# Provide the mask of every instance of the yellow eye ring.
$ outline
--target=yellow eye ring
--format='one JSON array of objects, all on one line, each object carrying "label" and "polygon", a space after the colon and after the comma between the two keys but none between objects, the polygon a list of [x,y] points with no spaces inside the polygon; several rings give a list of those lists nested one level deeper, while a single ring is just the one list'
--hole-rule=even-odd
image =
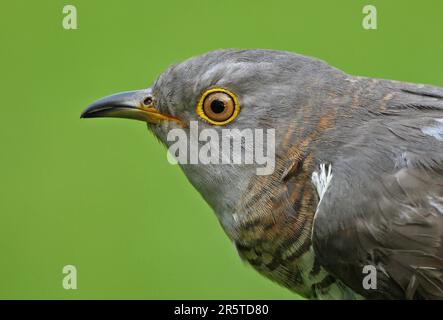
[{"label": "yellow eye ring", "polygon": [[226,125],[235,119],[239,113],[240,107],[236,95],[227,89],[219,88],[212,88],[203,93],[197,105],[196,112],[202,119],[214,125]]}]

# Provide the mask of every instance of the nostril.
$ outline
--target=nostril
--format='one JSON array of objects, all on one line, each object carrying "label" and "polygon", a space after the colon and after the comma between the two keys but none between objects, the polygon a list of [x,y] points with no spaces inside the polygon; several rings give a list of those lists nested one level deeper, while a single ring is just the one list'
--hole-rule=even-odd
[{"label": "nostril", "polygon": [[152,104],[153,100],[151,96],[146,97],[143,101],[143,104],[146,106],[150,106]]}]

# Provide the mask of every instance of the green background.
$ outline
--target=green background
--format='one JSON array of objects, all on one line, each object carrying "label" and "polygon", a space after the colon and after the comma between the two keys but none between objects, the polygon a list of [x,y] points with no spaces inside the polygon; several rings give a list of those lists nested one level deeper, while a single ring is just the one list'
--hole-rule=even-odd
[{"label": "green background", "polygon": [[[171,166],[166,159],[166,152],[141,122],[115,119],[79,120],[80,111],[96,98],[120,91],[148,87],[158,74],[172,63],[216,48],[268,48],[292,51],[318,57],[351,74],[443,85],[442,1],[373,0],[311,1],[134,1],[88,0],[46,1],[2,1],[0,8],[0,86],[1,90],[0,161],[0,298],[54,298],[58,299],[101,298],[209,298],[270,298],[293,299],[297,296],[262,277],[241,262],[208,206],[191,186],[177,166]],[[361,26],[364,4],[376,5],[378,12],[378,31],[365,31]],[[62,9],[65,4],[74,4],[78,10],[78,30],[64,30]],[[78,290],[64,290],[62,268],[69,263],[78,268]]]}]

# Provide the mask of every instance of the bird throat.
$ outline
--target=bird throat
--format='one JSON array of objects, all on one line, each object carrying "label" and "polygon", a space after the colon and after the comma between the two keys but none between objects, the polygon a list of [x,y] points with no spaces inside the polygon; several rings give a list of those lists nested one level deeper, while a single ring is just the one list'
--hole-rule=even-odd
[{"label": "bird throat", "polygon": [[309,290],[305,290],[303,272],[309,272],[301,269],[314,269],[314,260],[311,256],[309,266],[305,266],[307,255],[311,255],[311,235],[313,218],[317,203],[317,197],[316,192],[310,181],[313,162],[312,156],[304,155],[289,162],[285,161],[278,163],[275,175],[256,177],[252,179],[247,192],[242,196],[234,217],[237,223],[233,237],[240,255],[262,274],[286,286],[299,292],[306,292],[306,296],[310,296]]},{"label": "bird throat", "polygon": [[228,235],[234,240],[240,256],[261,273],[272,280],[308,298],[317,298],[321,297],[332,298],[353,298],[353,292],[322,268],[314,252],[311,239],[314,215],[318,205],[319,197],[311,179],[317,165],[314,154],[315,146],[315,138],[330,124],[321,118],[318,126],[311,132],[296,140],[297,142],[291,145],[288,139],[279,146],[280,156],[276,157],[276,164],[274,174],[266,176],[256,176],[251,179],[248,187],[238,202],[234,215],[235,227]]}]

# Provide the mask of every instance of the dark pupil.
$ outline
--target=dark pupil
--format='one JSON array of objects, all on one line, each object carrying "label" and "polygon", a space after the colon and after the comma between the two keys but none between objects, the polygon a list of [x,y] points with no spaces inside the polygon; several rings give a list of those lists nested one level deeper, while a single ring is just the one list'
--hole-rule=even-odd
[{"label": "dark pupil", "polygon": [[211,108],[212,112],[217,113],[215,114],[222,113],[224,111],[225,107],[224,102],[219,100],[215,100],[211,102]]}]

